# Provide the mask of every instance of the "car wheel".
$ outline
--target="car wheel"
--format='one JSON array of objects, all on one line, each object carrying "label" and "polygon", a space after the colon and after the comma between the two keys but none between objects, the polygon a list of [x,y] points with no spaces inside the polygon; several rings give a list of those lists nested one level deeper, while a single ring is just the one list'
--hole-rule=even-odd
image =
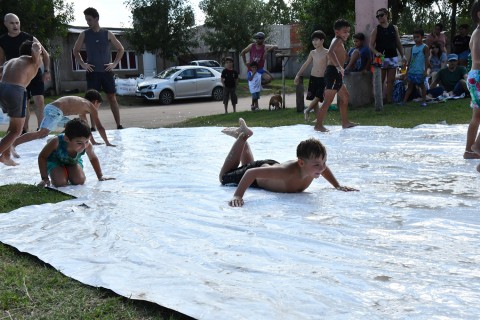
[{"label": "car wheel", "polygon": [[212,92],[212,97],[215,101],[219,101],[223,100],[223,88],[221,87],[215,87]]},{"label": "car wheel", "polygon": [[162,90],[159,95],[160,103],[164,105],[168,105],[172,103],[174,98],[173,92],[169,90]]}]

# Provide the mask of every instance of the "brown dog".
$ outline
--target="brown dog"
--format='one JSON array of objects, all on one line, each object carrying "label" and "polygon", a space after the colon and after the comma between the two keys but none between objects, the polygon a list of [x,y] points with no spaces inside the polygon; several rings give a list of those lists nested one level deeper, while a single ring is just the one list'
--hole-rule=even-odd
[{"label": "brown dog", "polygon": [[281,98],[280,94],[276,94],[271,97],[269,104],[269,110],[278,110],[282,108],[284,108],[282,96]]}]

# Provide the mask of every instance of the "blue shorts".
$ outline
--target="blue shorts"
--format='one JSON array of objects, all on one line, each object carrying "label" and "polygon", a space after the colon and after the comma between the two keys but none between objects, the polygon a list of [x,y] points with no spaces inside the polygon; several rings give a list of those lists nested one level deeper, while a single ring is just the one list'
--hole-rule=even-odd
[{"label": "blue shorts", "polygon": [[426,77],[422,74],[410,74],[410,72],[407,76],[408,81],[414,84],[415,85],[419,85],[424,84],[425,78]]},{"label": "blue shorts", "polygon": [[94,89],[98,91],[103,91],[108,94],[113,94],[116,92],[115,87],[115,83],[114,76],[113,72],[86,72],[87,89]]},{"label": "blue shorts", "polygon": [[40,125],[40,128],[44,128],[50,130],[48,131],[53,131],[58,127],[64,127],[66,123],[71,119],[69,118],[64,116],[62,110],[51,104],[47,104],[44,109],[44,117]]},{"label": "blue shorts", "polygon": [[471,99],[471,107],[476,109],[480,108],[480,70],[471,70],[468,74],[467,82],[467,86],[470,93]]},{"label": "blue shorts", "polygon": [[261,99],[260,98],[260,92],[255,92],[253,93],[252,94],[252,99],[257,100]]}]

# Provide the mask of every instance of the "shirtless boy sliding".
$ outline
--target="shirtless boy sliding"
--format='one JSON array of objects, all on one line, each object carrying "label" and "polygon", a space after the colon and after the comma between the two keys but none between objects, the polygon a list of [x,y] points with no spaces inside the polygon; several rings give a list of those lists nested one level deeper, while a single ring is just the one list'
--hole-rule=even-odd
[{"label": "shirtless boy sliding", "polygon": [[2,67],[0,67],[0,76],[2,73],[0,85],[0,103],[4,111],[10,118],[10,123],[6,134],[0,142],[0,162],[11,166],[18,165],[10,158],[10,150],[16,138],[20,136],[24,123],[28,98],[26,88],[37,73],[42,61],[41,55],[42,51],[40,43],[29,41],[25,41],[20,47],[20,57],[11,59]]},{"label": "shirtless boy sliding", "polygon": [[[46,105],[44,109],[44,117],[41,123],[39,131],[27,133],[17,138],[13,145],[15,147],[26,142],[46,137],[50,132],[61,126],[63,127],[70,119],[65,116],[70,115],[79,115],[80,118],[87,121],[86,114],[90,114],[93,121],[100,135],[105,142],[107,146],[116,146],[109,142],[104,128],[100,121],[97,110],[102,102],[102,98],[99,92],[93,89],[90,89],[85,94],[85,98],[74,96],[64,96]],[[96,142],[92,135],[90,139],[93,144],[101,144]],[[15,157],[19,157],[13,148],[12,152]]]},{"label": "shirtless boy sliding", "polygon": [[[225,128],[222,132],[235,138],[236,140],[226,158],[219,175],[220,182],[224,185],[238,185],[234,195],[233,199],[229,201],[229,206],[238,207],[244,205],[243,196],[247,188],[251,186],[275,192],[290,193],[296,193],[304,191],[312,182],[316,178],[322,176],[337,189],[343,191],[358,191],[356,189],[340,185],[326,164],[326,150],[320,141],[312,138],[301,142],[297,148],[297,160],[292,160],[280,163],[274,160],[259,160],[255,161],[247,140],[253,135],[253,131],[248,128],[242,118],[239,119],[240,128]],[[238,167],[241,162],[242,166]]]},{"label": "shirtless boy sliding", "polygon": [[344,44],[348,39],[350,31],[350,25],[345,19],[339,19],[334,24],[335,37],[332,41],[329,48],[327,56],[327,65],[324,76],[325,82],[325,88],[324,101],[317,115],[317,121],[314,129],[318,131],[325,132],[329,131],[322,125],[327,112],[336,94],[338,94],[340,112],[341,116],[342,128],[350,128],[355,126],[358,124],[348,121],[348,104],[349,94],[343,82],[344,72],[343,66],[346,59],[347,53],[344,47]]},{"label": "shirtless boy sliding", "polygon": [[306,121],[308,121],[309,112],[313,109],[317,114],[318,110],[318,103],[324,101],[324,94],[325,86],[324,75],[327,63],[327,56],[328,50],[323,47],[325,36],[324,32],[320,30],[317,30],[312,33],[311,38],[312,44],[315,49],[310,52],[308,57],[297,73],[294,82],[297,86],[300,81],[300,77],[308,66],[312,63],[311,71],[308,88],[307,100],[312,100],[308,108],[304,110],[304,116]]}]

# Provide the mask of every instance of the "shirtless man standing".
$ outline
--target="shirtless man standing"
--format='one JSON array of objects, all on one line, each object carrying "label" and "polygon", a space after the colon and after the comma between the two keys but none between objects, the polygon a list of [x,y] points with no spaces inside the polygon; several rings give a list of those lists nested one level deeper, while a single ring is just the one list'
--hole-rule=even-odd
[{"label": "shirtless man standing", "polygon": [[327,65],[327,56],[328,50],[323,45],[326,37],[324,32],[320,30],[317,30],[312,33],[311,37],[312,43],[315,49],[310,52],[308,57],[297,73],[297,74],[294,80],[295,85],[300,84],[300,78],[307,67],[312,63],[311,71],[308,88],[307,100],[313,100],[304,112],[305,120],[308,121],[309,112],[313,109],[317,114],[318,110],[318,103],[324,101],[325,80],[324,79],[325,70]]},{"label": "shirtless man standing", "polygon": [[28,97],[26,88],[31,81],[36,76],[39,67],[42,63],[42,48],[40,43],[27,40],[20,47],[20,57],[11,59],[1,68],[3,72],[0,84],[0,100],[4,113],[7,113],[10,118],[10,123],[5,136],[0,142],[0,162],[11,166],[18,165],[10,157],[10,149],[14,142],[21,134],[24,123]]},{"label": "shirtless man standing", "polygon": [[350,33],[350,25],[345,19],[339,19],[334,24],[335,37],[332,41],[329,48],[327,56],[327,65],[324,76],[325,82],[325,88],[324,101],[320,110],[317,114],[317,121],[314,129],[323,132],[329,132],[323,125],[323,122],[327,112],[336,94],[338,94],[339,106],[341,116],[342,128],[350,128],[355,126],[358,124],[348,121],[348,103],[349,95],[345,85],[343,83],[344,71],[343,66],[345,62],[347,54],[344,45],[348,38]]}]

